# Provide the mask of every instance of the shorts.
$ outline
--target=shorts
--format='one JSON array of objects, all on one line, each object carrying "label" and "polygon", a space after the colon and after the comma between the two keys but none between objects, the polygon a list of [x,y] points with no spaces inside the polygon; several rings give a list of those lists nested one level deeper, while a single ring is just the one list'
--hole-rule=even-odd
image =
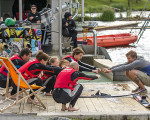
[{"label": "shorts", "polygon": [[149,86],[150,86],[150,76],[145,73],[141,71],[137,70],[137,76],[141,81],[144,85]]}]

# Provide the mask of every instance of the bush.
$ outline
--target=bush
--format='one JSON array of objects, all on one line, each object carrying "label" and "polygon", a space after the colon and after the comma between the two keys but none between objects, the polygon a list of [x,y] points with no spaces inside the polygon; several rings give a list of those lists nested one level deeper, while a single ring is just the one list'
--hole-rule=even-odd
[{"label": "bush", "polygon": [[95,13],[102,12],[104,8],[103,6],[98,6],[100,7],[88,7],[87,10],[88,8],[88,13]]},{"label": "bush", "polygon": [[[122,3],[116,3],[111,5],[113,8],[117,8],[121,10],[120,11],[124,11],[126,5]],[[119,10],[116,9],[116,11],[119,11]]]},{"label": "bush", "polygon": [[76,21],[81,22],[81,16],[77,16],[73,19]]},{"label": "bush", "polygon": [[[81,22],[81,16],[76,16],[74,20],[80,22]],[[84,19],[86,21],[91,21],[91,17],[87,16],[85,16]]]},{"label": "bush", "polygon": [[91,17],[87,16],[85,16],[84,19],[86,21],[90,21],[91,19]]},{"label": "bush", "polygon": [[115,19],[115,14],[113,10],[112,9],[108,9],[104,11],[100,17],[100,20],[103,21],[114,21]]}]

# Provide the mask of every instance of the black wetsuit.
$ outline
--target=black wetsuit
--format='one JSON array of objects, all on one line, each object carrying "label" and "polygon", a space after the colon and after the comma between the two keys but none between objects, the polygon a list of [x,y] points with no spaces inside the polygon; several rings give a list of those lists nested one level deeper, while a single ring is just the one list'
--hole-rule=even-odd
[{"label": "black wetsuit", "polygon": [[[44,71],[48,71],[46,72],[50,71],[48,72],[58,73],[63,69],[59,67],[49,67],[51,66],[48,67],[40,63],[34,63],[36,64],[32,64],[28,69],[28,71],[35,70],[37,69],[41,71],[37,71],[32,74],[37,75],[40,73],[38,72]],[[40,78],[32,78],[27,80],[30,85],[35,84],[39,86],[42,86],[43,82],[44,81]],[[17,88],[14,84],[13,89],[11,93],[11,95],[12,95],[16,94]],[[46,87],[49,87],[47,86],[51,84],[49,83],[48,83],[47,82]],[[34,96],[31,96],[31,99],[34,99]],[[48,81],[50,82],[52,80]],[[31,91],[30,92],[31,94]]]},{"label": "black wetsuit", "polygon": [[55,71],[53,72],[44,72],[43,75],[44,76],[48,77],[45,79],[49,79],[47,78],[51,77],[51,79],[44,90],[42,91],[45,91],[47,93],[54,90],[54,87],[57,75],[59,74],[62,69],[63,68],[55,67],[57,66],[45,65],[48,67],[54,67],[55,69]]},{"label": "black wetsuit", "polygon": [[[78,61],[79,67],[79,71],[85,71],[92,72],[92,70],[96,70],[96,67],[92,66],[80,61]],[[64,59],[68,60],[70,62],[74,61],[72,58],[68,57]]]},{"label": "black wetsuit", "polygon": [[[53,92],[53,96],[54,100],[58,103],[66,104],[70,102],[70,103],[72,106],[73,108],[75,104],[82,92],[83,88],[84,87],[80,84],[76,84],[73,88],[75,89],[72,90],[66,87],[63,87],[62,89],[62,87],[58,88],[57,86],[60,86],[61,83],[62,85],[63,86],[63,78],[60,78],[59,81],[57,77],[57,79],[54,87],[55,88]],[[80,79],[91,80],[96,79],[99,77],[92,75],[87,75],[81,72],[77,71],[76,71],[72,73],[70,77],[71,78],[69,79],[75,83]],[[60,76],[58,75],[58,77],[62,77]],[[62,82],[58,82],[61,80]],[[66,78],[68,78],[67,76]]]}]

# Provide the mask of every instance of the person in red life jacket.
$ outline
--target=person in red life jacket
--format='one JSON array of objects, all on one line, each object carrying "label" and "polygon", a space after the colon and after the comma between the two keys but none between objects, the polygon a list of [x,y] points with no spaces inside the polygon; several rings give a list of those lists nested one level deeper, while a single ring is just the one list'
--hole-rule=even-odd
[{"label": "person in red life jacket", "polygon": [[70,67],[70,62],[67,60],[64,59],[59,62],[59,66],[62,68],[65,68]]},{"label": "person in red life jacket", "polygon": [[49,60],[49,64],[52,66],[60,67],[59,66],[59,58],[56,56],[52,56]]},{"label": "person in red life jacket", "polygon": [[[52,77],[48,85],[43,91],[47,93],[44,94],[47,96],[52,96],[52,92],[54,88],[54,85],[56,80],[56,76],[59,74],[60,70],[59,71],[60,67],[57,72],[56,70],[55,73],[49,72],[44,72],[42,76],[43,77],[41,77],[44,82],[49,78],[52,76]],[[59,67],[59,58],[57,56],[54,56],[50,57],[50,58],[47,64],[47,67],[56,67],[54,68]]]},{"label": "person in red life jacket", "polygon": [[[74,61],[75,62],[71,62],[70,67],[68,67],[62,70],[58,75],[56,79],[55,85],[54,88],[55,88],[53,92],[53,99],[58,103],[62,103],[62,107],[61,110],[64,111],[66,110],[71,111],[76,111],[79,109],[74,108],[75,104],[82,92],[83,88],[84,87],[80,84],[77,84],[77,82],[79,79],[92,80],[99,78],[100,78],[100,75],[87,75],[81,72],[79,72],[79,67],[78,63]],[[69,107],[67,109],[66,104],[69,103]]]},{"label": "person in red life jacket", "polygon": [[[21,67],[20,66],[19,70],[22,75],[27,81],[30,85],[35,84],[39,86],[42,86],[43,82],[41,78],[39,78],[39,76],[41,73],[43,71],[54,73],[59,70],[60,71],[62,70],[61,68],[59,69],[59,67],[48,67],[46,66],[49,56],[41,50],[36,54],[36,59],[33,60],[28,62]],[[31,96],[31,98],[36,105],[37,101],[34,98],[34,96]],[[27,101],[27,103],[32,103],[29,98]],[[49,84],[48,82],[47,84]]]},{"label": "person in red life jacket", "polygon": [[[17,54],[11,57],[10,59],[16,67],[17,68],[19,68],[27,62],[28,62],[30,58],[32,53],[30,49],[26,48],[23,48],[20,52],[18,56]],[[8,71],[6,69],[3,65],[0,69],[0,87],[5,88],[6,88],[7,76]],[[10,77],[10,79],[9,85],[10,87],[12,83],[13,85],[13,80],[12,82]]]},{"label": "person in red life jacket", "polygon": [[81,48],[77,47],[78,48],[73,49],[73,55],[69,55],[63,58],[64,59],[68,60],[70,62],[74,61],[78,62],[79,66],[79,71],[85,71],[97,73],[101,71],[101,69],[99,68],[94,67],[90,65],[84,63],[79,60],[81,60],[83,55],[85,54],[83,50]]}]

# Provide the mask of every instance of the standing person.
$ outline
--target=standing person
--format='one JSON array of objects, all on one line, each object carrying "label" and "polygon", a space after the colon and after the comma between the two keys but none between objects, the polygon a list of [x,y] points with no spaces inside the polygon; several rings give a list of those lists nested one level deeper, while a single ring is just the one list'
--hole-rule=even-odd
[{"label": "standing person", "polygon": [[[30,58],[32,53],[30,49],[26,48],[24,48],[20,51],[19,55],[16,54],[9,59],[13,62],[12,63],[16,66],[16,68],[20,69],[19,68],[27,62],[28,62]],[[0,69],[0,87],[6,88],[7,76],[7,72],[8,72],[5,67],[6,66],[2,66]],[[10,87],[12,83],[13,84],[14,84],[13,81],[12,82],[10,78],[9,85]]]},{"label": "standing person", "polygon": [[[56,82],[54,88],[55,88],[53,92],[53,96],[54,100],[58,103],[62,103],[62,106],[61,111],[66,111],[64,110],[72,111],[76,111],[79,109],[74,108],[76,102],[80,96],[82,92],[83,88],[84,87],[80,84],[77,84],[77,82],[79,79],[92,80],[99,78],[100,78],[100,75],[87,75],[83,73],[79,72],[79,67],[78,63],[74,61],[75,62],[71,62],[70,67],[69,69],[69,67],[62,70],[59,74],[56,79]],[[66,104],[69,103],[69,107],[67,109]]]},{"label": "standing person", "polygon": [[32,5],[31,7],[31,11],[28,15],[28,21],[30,21],[32,23],[40,23],[41,21],[41,17],[40,13],[37,12],[37,6],[36,5]]},{"label": "standing person", "polygon": [[84,63],[80,61],[82,58],[83,54],[85,54],[83,50],[81,48],[77,47],[78,48],[74,48],[73,51],[73,55],[69,55],[63,58],[64,59],[68,60],[70,62],[74,61],[78,62],[79,66],[79,71],[86,71],[96,73],[100,72],[102,70],[99,68],[97,68]]},{"label": "standing person", "polygon": [[[46,64],[48,60],[49,56],[41,50],[36,54],[36,58],[33,60],[28,62],[21,67],[20,66],[19,71],[22,75],[27,81],[30,85],[35,84],[39,86],[42,86],[43,82],[41,78],[39,78],[39,76],[41,73],[41,71],[53,72],[54,73],[56,69],[54,68],[56,67],[47,67]],[[36,105],[37,101],[34,98],[34,96],[31,96],[31,98]],[[32,103],[29,98],[27,102],[28,103]],[[11,95],[16,94],[16,92],[13,93],[11,93]],[[16,89],[14,90],[16,91]],[[31,94],[31,91],[30,92]]]},{"label": "standing person", "polygon": [[77,31],[74,29],[76,29],[76,25],[73,19],[72,18],[71,13],[70,12],[66,12],[63,19],[62,20],[62,35],[66,37],[72,37],[72,42],[75,49],[77,46]]},{"label": "standing person", "polygon": [[147,91],[144,85],[149,86],[150,86],[150,62],[146,60],[142,57],[141,56],[137,56],[137,53],[134,51],[133,50],[129,51],[126,55],[127,61],[126,63],[117,65],[112,67],[108,69],[109,68],[104,68],[103,71],[104,73],[115,72],[120,71],[124,71],[126,72],[126,76],[131,80],[138,85],[138,88],[137,88],[131,92],[138,92],[143,91],[143,93],[147,93]]}]

